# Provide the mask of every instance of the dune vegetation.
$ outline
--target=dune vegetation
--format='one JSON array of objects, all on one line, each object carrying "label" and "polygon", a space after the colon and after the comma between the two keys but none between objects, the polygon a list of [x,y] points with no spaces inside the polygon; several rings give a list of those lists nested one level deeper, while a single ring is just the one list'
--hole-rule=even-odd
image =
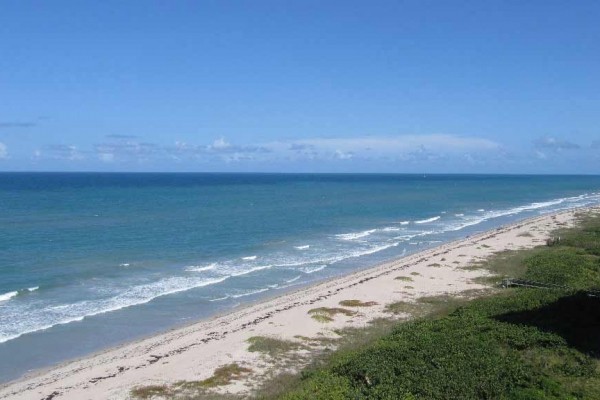
[{"label": "dune vegetation", "polygon": [[[560,243],[529,250],[501,254],[495,259],[483,266],[501,275],[564,286],[560,288],[508,288],[499,290],[497,294],[457,305],[453,311],[397,324],[390,333],[361,346],[335,351],[320,363],[303,371],[299,378],[288,381],[285,393],[258,395],[264,398],[307,399],[600,399],[600,299],[591,290],[600,288],[600,216],[587,216],[578,227],[562,231]],[[415,305],[390,305],[390,312],[402,312]]]}]

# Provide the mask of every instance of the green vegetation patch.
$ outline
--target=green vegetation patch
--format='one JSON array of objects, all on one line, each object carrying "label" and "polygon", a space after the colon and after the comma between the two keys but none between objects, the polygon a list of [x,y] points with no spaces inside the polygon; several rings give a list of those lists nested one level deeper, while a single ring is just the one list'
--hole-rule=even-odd
[{"label": "green vegetation patch", "polygon": [[533,235],[529,232],[522,232],[517,235],[519,237],[533,237]]},{"label": "green vegetation patch", "polygon": [[423,313],[425,307],[422,305],[424,304],[403,301],[399,301],[386,305],[385,311],[391,313],[396,314],[400,314],[419,315]]},{"label": "green vegetation patch", "polygon": [[235,363],[232,363],[216,369],[212,377],[199,381],[179,381],[172,385],[153,385],[133,388],[130,393],[132,397],[140,399],[163,398],[167,399],[193,396],[194,399],[201,399],[206,398],[215,399],[228,397],[208,392],[207,389],[223,386],[252,372],[251,369],[242,367]]},{"label": "green vegetation patch", "polygon": [[363,302],[359,300],[344,300],[339,302],[340,305],[346,307],[369,307],[374,306],[379,304],[375,301],[371,301]]},{"label": "green vegetation patch", "polygon": [[247,340],[250,345],[247,351],[254,352],[259,352],[271,356],[275,356],[292,351],[303,349],[305,347],[302,343],[263,336],[254,336]]},{"label": "green vegetation patch", "polygon": [[131,396],[135,398],[144,399],[150,399],[154,397],[165,397],[173,395],[167,385],[149,385],[147,386],[143,386],[137,387],[131,390]]},{"label": "green vegetation patch", "polygon": [[211,377],[201,381],[181,381],[175,384],[174,386],[180,389],[187,390],[195,390],[205,388],[209,388],[226,385],[230,383],[234,380],[242,377],[252,372],[251,369],[239,366],[237,363],[232,363],[216,369]]},{"label": "green vegetation patch", "polygon": [[321,307],[319,308],[315,308],[308,311],[312,318],[320,322],[324,322],[324,323],[333,321],[334,317],[338,314],[342,314],[348,316],[353,316],[357,312],[343,308],[335,308]]}]

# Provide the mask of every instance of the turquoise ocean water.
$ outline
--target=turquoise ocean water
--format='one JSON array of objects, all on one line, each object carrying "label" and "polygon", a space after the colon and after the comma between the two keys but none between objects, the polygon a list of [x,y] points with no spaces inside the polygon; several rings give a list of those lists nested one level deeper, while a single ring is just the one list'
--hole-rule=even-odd
[{"label": "turquoise ocean water", "polygon": [[13,379],[29,371],[205,317],[266,296],[274,296],[326,278],[336,276],[513,221],[557,210],[600,203],[600,176],[409,175],[293,174],[197,174],[1,173],[0,178],[0,382]]}]

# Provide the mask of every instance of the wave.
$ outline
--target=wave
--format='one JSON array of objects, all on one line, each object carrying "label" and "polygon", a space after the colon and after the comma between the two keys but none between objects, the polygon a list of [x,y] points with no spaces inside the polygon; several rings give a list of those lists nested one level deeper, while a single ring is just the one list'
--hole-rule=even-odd
[{"label": "wave", "polygon": [[218,298],[208,300],[211,302],[222,301],[230,298],[229,294],[228,296],[227,294],[226,296]]},{"label": "wave", "polygon": [[122,263],[118,265],[121,267],[129,267],[130,265],[130,263]]},{"label": "wave", "polygon": [[268,288],[263,288],[256,290],[234,295],[230,295],[231,298],[237,298],[249,296],[267,291],[270,289]]},{"label": "wave", "polygon": [[462,213],[458,213],[454,215],[457,217],[462,217],[466,214]]},{"label": "wave", "polygon": [[423,224],[433,222],[438,220],[442,217],[440,216],[436,216],[434,217],[422,220],[417,220],[413,222],[416,224]]},{"label": "wave", "polygon": [[387,232],[392,232],[401,231],[402,229],[403,228],[393,227],[386,227],[382,229],[382,231]]},{"label": "wave", "polygon": [[258,259],[257,258],[257,256],[255,255],[251,256],[248,256],[240,258],[243,260],[245,260],[250,261]]},{"label": "wave", "polygon": [[355,254],[351,255],[346,258],[353,258],[371,254],[379,252],[389,248],[398,246],[401,243],[397,242],[393,242],[395,243],[390,243],[371,247],[370,249],[358,252]]},{"label": "wave", "polygon": [[327,265],[339,262],[350,258],[354,258],[375,253],[391,247],[399,246],[400,242],[387,242],[387,243],[375,245],[371,245],[367,247],[354,247],[344,252],[336,252],[332,254],[326,254],[319,257],[308,258],[292,262],[288,262],[284,263],[275,261],[274,266],[290,269],[297,270],[295,267],[301,267],[313,264],[323,264]]},{"label": "wave", "polygon": [[310,248],[310,245],[302,245],[300,246],[295,246],[296,249],[301,250],[305,250]]},{"label": "wave", "polygon": [[311,274],[322,270],[326,268],[328,266],[324,264],[313,268],[307,268],[302,271],[303,272],[306,274]]},{"label": "wave", "polygon": [[186,269],[185,270],[189,272],[200,272],[214,269],[217,265],[217,263],[211,263],[211,264],[204,266],[192,266],[186,267]]},{"label": "wave", "polygon": [[[440,233],[460,230],[470,226],[476,225],[491,219],[514,215],[530,211],[540,210],[565,203],[570,203],[571,205],[563,208],[566,209],[596,202],[600,200],[597,195],[581,195],[579,196],[560,198],[542,202],[534,202],[520,206],[498,210],[485,211],[485,209],[478,209],[477,212],[485,213],[482,215],[464,217],[465,221],[458,224],[450,225],[445,229],[443,229]],[[559,209],[554,208],[547,211],[556,211]],[[542,213],[547,210],[543,210]]]},{"label": "wave", "polygon": [[291,283],[296,281],[301,278],[301,275],[299,275],[291,279],[284,281],[287,283]]},{"label": "wave", "polygon": [[197,288],[220,283],[230,277],[226,276],[218,278],[197,280],[181,277],[171,277],[153,283],[131,287],[128,291],[112,297],[96,300],[84,300],[74,303],[42,308],[33,311],[29,311],[27,319],[19,318],[20,310],[15,310],[7,315],[7,321],[15,321],[11,324],[5,324],[1,327],[0,336],[0,343],[15,339],[25,334],[41,331],[60,325],[81,321],[85,318],[144,304],[160,297]]},{"label": "wave", "polygon": [[368,236],[376,231],[376,229],[370,229],[372,230],[367,230],[365,231],[352,233],[340,234],[334,235],[338,238],[342,240],[353,240],[361,238]]},{"label": "wave", "polygon": [[18,291],[12,291],[0,295],[0,302],[6,301],[18,295]]},{"label": "wave", "polygon": [[229,275],[229,276],[234,277],[245,275],[256,271],[267,269],[269,269],[273,267],[273,265],[267,265],[263,266],[259,266],[251,268],[247,270],[245,270],[238,272],[234,272]]},{"label": "wave", "polygon": [[17,291],[13,291],[2,294],[0,294],[0,302],[4,302],[9,300],[17,296],[27,293],[33,292],[39,289],[39,286],[34,286],[36,287],[31,287],[23,289]]}]

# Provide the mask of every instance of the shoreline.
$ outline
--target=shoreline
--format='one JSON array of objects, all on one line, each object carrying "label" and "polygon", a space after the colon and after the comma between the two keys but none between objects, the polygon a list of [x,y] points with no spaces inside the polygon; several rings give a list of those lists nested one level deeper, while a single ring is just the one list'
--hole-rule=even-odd
[{"label": "shoreline", "polygon": [[[463,254],[455,254],[452,264],[466,264],[481,261],[497,251],[531,247],[541,244],[550,231],[565,224],[573,223],[575,213],[597,210],[597,205],[554,212],[520,220],[411,254],[311,284],[283,293],[253,301],[205,319],[184,324],[160,333],[147,336],[28,373],[15,380],[0,384],[0,398],[13,398],[35,399],[52,397],[69,398],[127,398],[130,389],[138,385],[172,383],[175,379],[205,379],[217,368],[229,361],[251,364],[259,359],[258,355],[248,353],[246,341],[259,326],[263,333],[289,338],[285,331],[299,332],[305,337],[347,326],[361,326],[384,312],[380,310],[365,316],[355,316],[350,324],[335,318],[331,325],[314,323],[304,309],[328,305],[343,294],[348,298],[360,294],[375,297],[382,306],[394,299],[415,297],[405,292],[373,293],[372,282],[413,267],[422,272],[428,268],[442,277],[429,276],[430,280],[442,280],[445,292],[437,281],[435,291],[430,287],[432,282],[420,282],[421,286],[415,292],[421,296],[436,293],[459,293],[464,290],[484,288],[486,286],[470,282],[476,277],[485,276],[486,272],[462,269],[458,267],[440,268],[426,265],[460,250]],[[159,367],[177,358],[178,370],[167,375]],[[541,231],[529,237],[519,236],[517,231],[523,228]],[[504,239],[498,248],[490,245],[499,235]],[[403,284],[396,282],[384,282],[393,289]],[[267,327],[275,321],[281,323],[276,327]],[[234,385],[233,392],[244,389]],[[304,316],[307,321],[293,321]],[[377,291],[384,292],[377,286]],[[162,369],[173,369],[169,366]]]}]

